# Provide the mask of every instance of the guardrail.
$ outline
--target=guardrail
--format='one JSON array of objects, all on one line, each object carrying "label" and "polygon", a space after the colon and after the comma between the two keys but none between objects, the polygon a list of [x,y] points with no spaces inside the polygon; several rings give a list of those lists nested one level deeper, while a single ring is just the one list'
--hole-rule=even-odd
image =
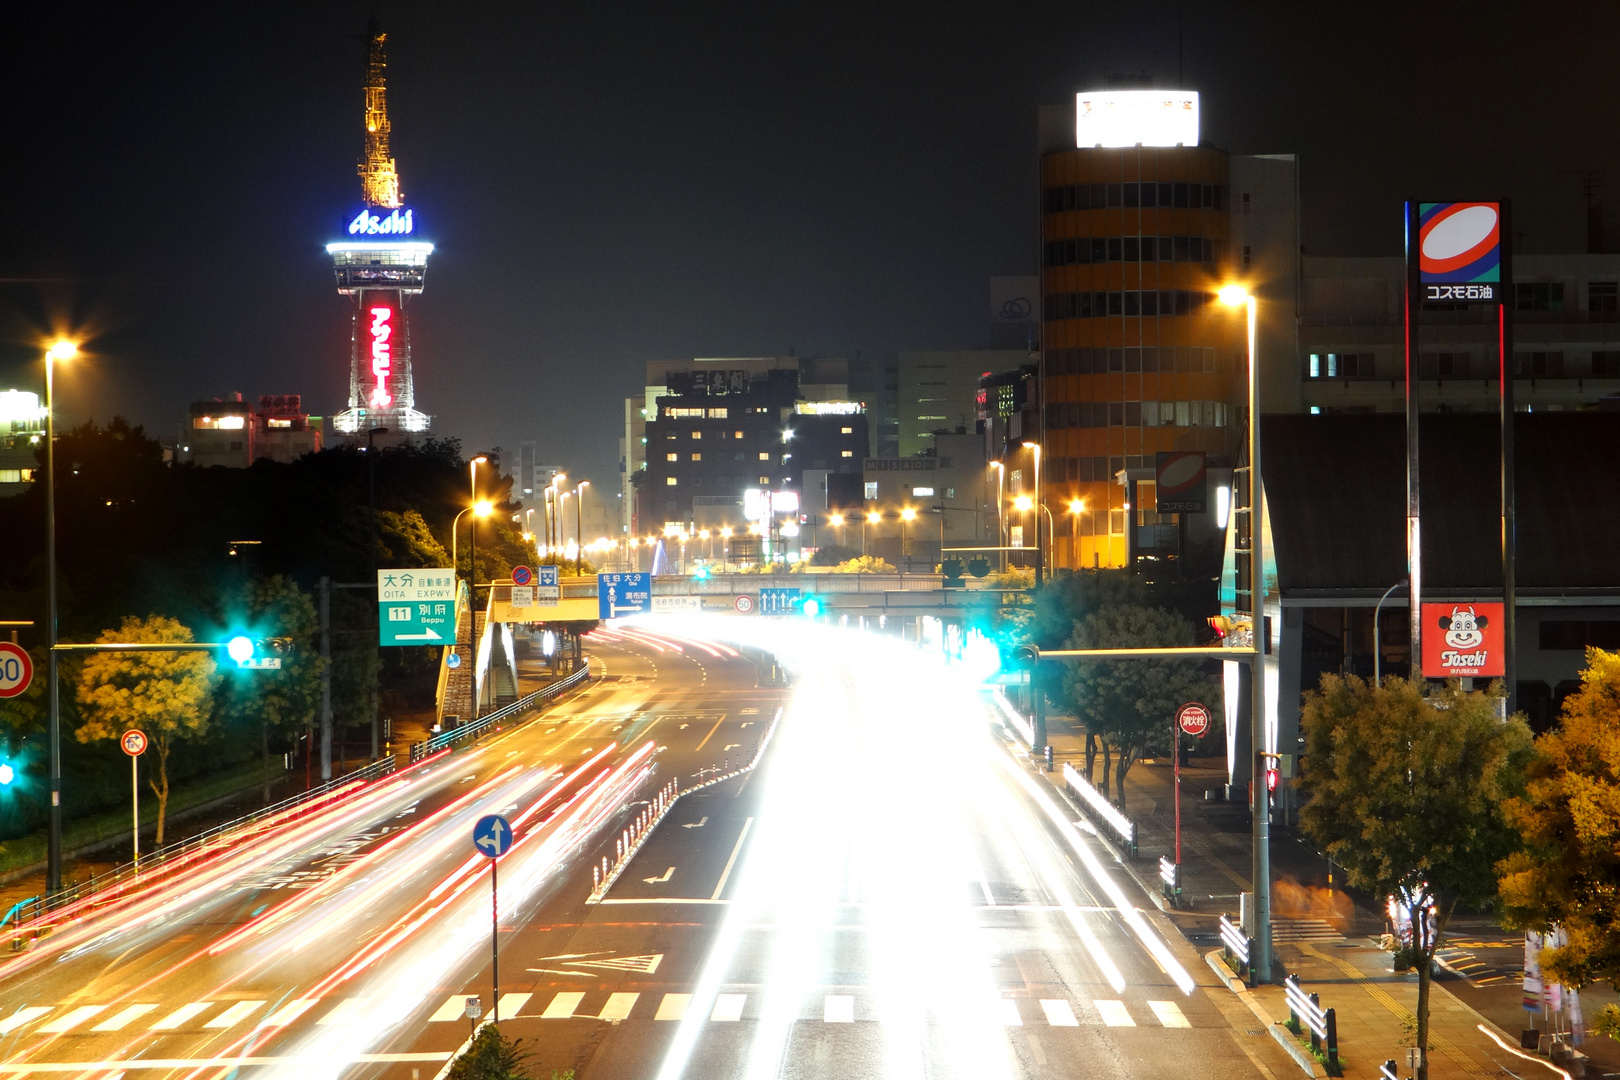
[{"label": "guardrail", "polygon": [[1248,979],[1252,973],[1250,958],[1254,949],[1254,940],[1246,935],[1242,928],[1230,922],[1226,915],[1222,914],[1219,919],[1220,936],[1227,957],[1238,961],[1240,977]]},{"label": "guardrail", "polygon": [[[389,756],[355,771],[325,782],[308,790],[142,855],[139,860],[125,863],[67,886],[58,892],[37,897],[14,906],[8,917],[17,917],[13,933],[20,935],[28,929],[29,924],[62,907],[163,869],[177,861],[201,854],[211,845],[224,842],[231,834],[272,816],[306,805],[312,806],[329,801],[348,789],[386,776],[395,770],[398,760]],[[13,939],[13,949],[20,947],[21,937]]]},{"label": "guardrail", "polygon": [[1179,907],[1182,890],[1181,881],[1181,865],[1162,854],[1159,860],[1159,873],[1163,895],[1171,903],[1172,907]]},{"label": "guardrail", "polygon": [[1287,1003],[1291,1014],[1291,1027],[1298,1035],[1304,1030],[1309,1032],[1312,1050],[1326,1054],[1326,1067],[1330,1076],[1341,1075],[1338,1053],[1335,1009],[1321,1009],[1319,994],[1305,992],[1296,973],[1287,977],[1284,982]]},{"label": "guardrail", "polygon": [[1090,817],[1109,830],[1121,846],[1126,857],[1134,860],[1138,853],[1138,841],[1137,830],[1133,822],[1115,807],[1069,763],[1064,763],[1062,773],[1067,787],[1080,797]]},{"label": "guardrail", "polygon": [[1021,715],[1011,704],[999,686],[992,691],[992,696],[1006,724],[1021,738],[1024,745],[1033,749],[1034,734],[1032,723]]},{"label": "guardrail", "polygon": [[414,763],[442,750],[453,748],[465,742],[477,740],[504,721],[547,702],[587,680],[589,675],[588,665],[584,665],[567,677],[524,696],[471,722],[433,736],[423,742],[411,744],[409,760]]}]

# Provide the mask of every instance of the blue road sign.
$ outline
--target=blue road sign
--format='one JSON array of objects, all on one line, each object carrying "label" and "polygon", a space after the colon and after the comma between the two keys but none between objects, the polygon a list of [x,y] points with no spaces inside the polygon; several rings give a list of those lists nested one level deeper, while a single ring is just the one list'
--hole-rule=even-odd
[{"label": "blue road sign", "polygon": [[499,815],[486,815],[477,822],[473,834],[475,848],[480,854],[493,859],[505,854],[510,847],[513,839],[512,827],[506,819]]},{"label": "blue road sign", "polygon": [[535,584],[541,587],[549,587],[554,588],[558,587],[558,567],[554,564],[549,565],[542,565],[536,568],[537,579]]},{"label": "blue road sign", "polygon": [[761,588],[759,596],[759,613],[765,615],[786,615],[793,614],[798,610],[801,599],[801,590],[796,587],[791,588]]},{"label": "blue road sign", "polygon": [[643,572],[630,573],[606,573],[597,575],[597,587],[599,603],[599,618],[608,619],[644,613],[650,609],[650,574]]}]

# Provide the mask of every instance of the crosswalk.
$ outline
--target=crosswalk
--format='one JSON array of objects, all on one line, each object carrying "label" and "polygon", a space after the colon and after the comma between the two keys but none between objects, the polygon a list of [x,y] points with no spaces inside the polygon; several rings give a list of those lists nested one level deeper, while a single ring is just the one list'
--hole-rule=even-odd
[{"label": "crosswalk", "polygon": [[1346,941],[1345,936],[1329,921],[1317,918],[1300,917],[1302,918],[1274,918],[1272,925],[1274,942],[1299,942],[1334,943]]},{"label": "crosswalk", "polygon": [[[155,1033],[218,1033],[251,1024],[254,1030],[283,1028],[310,1014],[318,1027],[345,1023],[362,1008],[365,998],[336,999],[299,998],[274,1002],[258,999],[189,1002],[166,1010],[156,1003],[25,1006],[0,1017],[0,1034],[59,1036],[144,1031]],[[540,1000],[533,993],[502,993],[498,1013],[503,1020],[683,1021],[693,1008],[694,995],[684,992],[654,993],[560,991]],[[1149,1000],[1134,1010],[1117,998],[1080,1000],[1010,996],[999,999],[998,1022],[1004,1026],[1079,1027],[1083,1026],[1185,1028],[1192,1026],[1176,1001]],[[881,1004],[850,993],[831,993],[806,1003],[799,1020],[837,1025],[884,1020]],[[712,1023],[733,1023],[754,1019],[763,996],[720,992],[709,1006],[707,1020]],[[428,1018],[430,1024],[465,1021],[468,994],[448,996]]]}]

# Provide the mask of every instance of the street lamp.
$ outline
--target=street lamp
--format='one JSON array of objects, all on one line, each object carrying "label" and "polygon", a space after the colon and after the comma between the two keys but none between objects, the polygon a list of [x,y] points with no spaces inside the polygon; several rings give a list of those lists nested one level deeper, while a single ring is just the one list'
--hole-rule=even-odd
[{"label": "street lamp", "polygon": [[900,574],[904,575],[906,560],[909,554],[909,532],[906,526],[916,518],[916,510],[911,507],[905,507],[899,512],[902,525]]},{"label": "street lamp", "polygon": [[49,705],[48,722],[50,789],[47,876],[47,894],[59,893],[62,887],[62,839],[61,794],[62,764],[59,689],[57,656],[58,614],[54,490],[54,364],[74,359],[79,353],[77,342],[60,338],[50,345],[44,353],[45,378],[46,448],[47,634],[47,673]]},{"label": "street lamp", "polygon": [[557,551],[561,546],[560,486],[568,479],[565,473],[558,473],[552,479],[546,490],[548,494],[548,547],[553,551]]},{"label": "street lamp", "polygon": [[1269,796],[1265,785],[1266,719],[1265,688],[1265,634],[1263,556],[1264,500],[1262,475],[1257,355],[1257,298],[1244,286],[1233,284],[1220,289],[1216,295],[1224,305],[1245,308],[1248,369],[1249,549],[1249,591],[1252,645],[1251,692],[1252,807],[1253,883],[1255,891],[1255,919],[1252,927],[1257,951],[1255,970],[1259,982],[1270,982],[1272,949],[1271,932],[1269,852]]},{"label": "street lamp", "polygon": [[[1021,446],[1032,451],[1034,456],[1034,496],[1037,505],[1043,505],[1041,482],[1041,447],[1037,443],[1026,441]],[[1038,588],[1042,583],[1044,574],[1044,548],[1042,540],[1040,517],[1037,513],[1035,525],[1035,536],[1037,556],[1035,582]]]},{"label": "street lamp", "polygon": [[576,505],[576,577],[582,576],[583,552],[583,539],[582,518],[584,489],[590,485],[590,480],[582,480],[575,489]]},{"label": "street lamp", "polygon": [[1085,502],[1083,498],[1074,498],[1067,503],[1067,510],[1071,517],[1071,555],[1075,568],[1080,565],[1078,542],[1078,520],[1085,507]]},{"label": "street lamp", "polygon": [[[470,553],[469,582],[471,593],[472,606],[476,610],[477,601],[476,590],[476,517],[487,516],[487,512],[475,515],[475,520],[469,525],[470,541]],[[470,504],[476,507],[479,503],[476,480],[478,466],[489,461],[486,455],[478,455],[469,460],[470,481]]]},{"label": "street lamp", "polygon": [[843,514],[839,513],[833,513],[829,515],[828,524],[838,529],[838,534],[839,538],[838,543],[840,547],[844,547],[844,533],[845,519]]},{"label": "street lamp", "polygon": [[[1006,534],[1004,518],[1004,498],[1005,464],[1000,461],[993,461],[988,463],[990,468],[997,470],[997,495],[996,499],[997,515],[997,546],[1004,548],[1006,544]],[[998,553],[1000,557],[1001,570],[1005,573],[1006,565],[1006,552],[1003,550]]]},{"label": "street lamp", "polygon": [[862,554],[864,558],[867,554],[867,532],[866,527],[868,524],[875,525],[880,523],[882,519],[882,513],[874,510],[867,513],[863,521],[862,530]]},{"label": "street lamp", "polygon": [[[477,500],[471,505],[465,508],[457,514],[453,520],[451,533],[452,545],[452,568],[458,567],[456,530],[461,517],[469,512],[473,514],[475,519],[491,516],[495,507],[491,500]],[[470,539],[473,538],[472,531],[476,527],[474,522],[470,527]]]}]

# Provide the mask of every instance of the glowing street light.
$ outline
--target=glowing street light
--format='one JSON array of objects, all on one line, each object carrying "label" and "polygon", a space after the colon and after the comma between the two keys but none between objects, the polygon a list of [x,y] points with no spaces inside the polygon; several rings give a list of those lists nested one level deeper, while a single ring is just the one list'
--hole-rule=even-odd
[{"label": "glowing street light", "polygon": [[47,893],[58,893],[62,886],[62,832],[61,799],[62,759],[58,668],[56,646],[58,642],[58,617],[54,482],[54,365],[75,358],[79,353],[78,343],[61,337],[49,345],[45,352],[46,474],[46,528],[48,607],[47,622],[47,656],[49,779],[50,788],[47,875]]},{"label": "glowing street light", "polygon": [[1034,507],[1033,499],[1027,495],[1019,495],[1014,500],[1014,507],[1021,512],[1027,513]]},{"label": "glowing street light", "polygon": [[[1032,452],[1034,457],[1034,500],[1036,505],[1044,507],[1041,480],[1041,468],[1042,448],[1037,442],[1025,441],[1021,445]],[[1042,538],[1040,517],[1037,513],[1035,524],[1035,534],[1037,559],[1035,580],[1038,588],[1042,583],[1044,578],[1044,544]]]}]

